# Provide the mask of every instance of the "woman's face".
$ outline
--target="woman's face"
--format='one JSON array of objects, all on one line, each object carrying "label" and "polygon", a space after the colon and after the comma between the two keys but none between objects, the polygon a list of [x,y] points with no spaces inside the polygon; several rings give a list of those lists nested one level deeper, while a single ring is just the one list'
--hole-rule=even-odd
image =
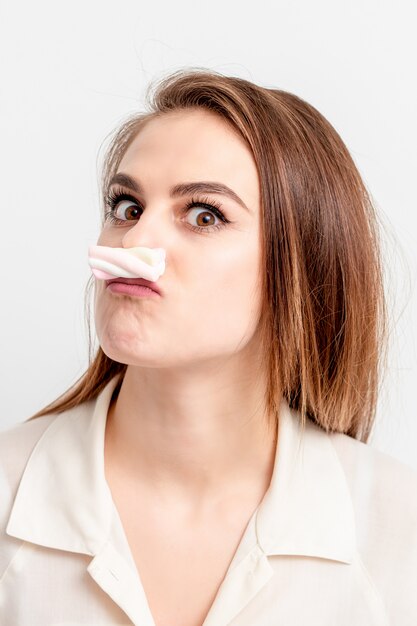
[{"label": "woman's face", "polygon": [[[151,367],[195,366],[205,360],[229,355],[244,348],[254,334],[259,316],[261,267],[260,262],[261,247],[259,228],[260,198],[258,175],[252,154],[242,139],[217,114],[195,108],[191,111],[171,112],[149,122],[140,131],[123,156],[117,171],[133,178],[142,191],[138,192],[124,185],[111,185],[110,189],[130,194],[132,200],[120,200],[114,209],[122,223],[105,222],[97,243],[104,246],[165,248],[166,254],[166,269],[157,282],[162,292],[162,296],[138,297],[112,293],[101,279],[95,282],[95,318],[97,335],[103,351],[115,361],[132,365]],[[248,208],[241,206],[238,200],[223,194],[202,192],[171,196],[170,189],[174,185],[201,181],[227,185]],[[192,200],[217,205],[226,222],[207,206],[185,207]]]}]

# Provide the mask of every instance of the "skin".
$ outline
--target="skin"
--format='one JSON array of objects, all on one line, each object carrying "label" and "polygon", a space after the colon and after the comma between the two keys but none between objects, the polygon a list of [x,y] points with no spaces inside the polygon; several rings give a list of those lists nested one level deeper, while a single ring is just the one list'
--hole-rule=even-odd
[{"label": "skin", "polygon": [[[97,244],[121,247],[144,246],[166,249],[166,271],[157,281],[164,293],[163,297],[139,298],[109,292],[104,281],[95,280],[95,312],[96,330],[102,349],[110,358],[128,365],[119,395],[109,408],[105,437],[106,470],[116,484],[123,485],[125,499],[139,493],[149,506],[192,524],[204,523],[210,515],[230,515],[246,506],[252,511],[264,495],[271,478],[276,442],[267,427],[264,401],[265,377],[259,367],[257,324],[260,308],[261,247],[260,228],[260,196],[258,174],[251,151],[241,137],[213,112],[198,110],[172,112],[151,121],[139,132],[122,159],[117,171],[130,175],[142,184],[143,195],[123,188],[135,198],[143,210],[138,218],[126,220],[123,224],[104,223]],[[204,207],[194,207],[185,214],[182,209],[192,196],[171,198],[168,190],[174,184],[191,181],[219,181],[234,190],[250,210],[245,210],[236,202],[221,194],[193,194],[199,199],[208,198],[221,204],[221,210],[230,222],[215,231],[209,225],[222,222]],[[194,232],[191,225],[202,225],[208,232]],[[133,203],[121,200],[124,210]]]}]

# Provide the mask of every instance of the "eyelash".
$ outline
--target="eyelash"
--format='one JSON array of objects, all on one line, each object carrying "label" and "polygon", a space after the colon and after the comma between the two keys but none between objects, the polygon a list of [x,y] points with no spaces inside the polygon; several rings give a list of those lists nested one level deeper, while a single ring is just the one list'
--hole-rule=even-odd
[{"label": "eyelash", "polygon": [[[201,233],[203,231],[208,232],[222,228],[226,224],[230,222],[220,210],[221,205],[214,201],[210,200],[206,197],[200,198],[193,197],[184,207],[183,212],[186,213],[193,208],[200,207],[205,208],[213,213],[222,223],[205,227],[189,225],[190,228]],[[129,221],[135,221],[133,220],[122,220],[114,216],[115,209],[118,203],[124,200],[131,201],[134,203],[143,211],[143,209],[138,201],[131,195],[121,190],[115,190],[111,189],[108,193],[106,199],[106,205],[110,208],[105,213],[105,220],[115,224],[124,224]]]}]

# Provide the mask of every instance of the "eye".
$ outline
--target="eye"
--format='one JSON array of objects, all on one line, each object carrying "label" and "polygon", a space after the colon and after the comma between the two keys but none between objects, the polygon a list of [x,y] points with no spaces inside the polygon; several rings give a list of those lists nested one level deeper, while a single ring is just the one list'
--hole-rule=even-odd
[{"label": "eye", "polygon": [[[198,228],[207,228],[215,225],[216,219],[217,219],[212,210],[193,207],[188,207],[188,213],[191,213],[193,220],[196,220]],[[197,212],[193,214],[193,211]]]},{"label": "eye", "polygon": [[112,222],[118,223],[130,220],[134,220],[138,219],[141,210],[134,198],[128,194],[116,192],[111,189],[106,200],[110,210],[106,215]]},{"label": "eye", "polygon": [[[197,212],[193,217],[198,221],[196,226],[187,221],[188,227],[196,231],[205,233],[222,228],[227,224],[231,223],[224,215],[220,209],[220,205],[216,202],[207,198],[198,199],[193,197],[183,208],[182,212],[187,214],[191,211],[196,210]],[[122,225],[129,221],[138,220],[143,209],[134,197],[129,194],[119,190],[116,191],[111,188],[106,199],[106,203],[109,209],[105,214],[105,219],[112,223]],[[213,223],[217,217],[218,223]]]},{"label": "eye", "polygon": [[[220,205],[212,201],[209,202],[207,198],[202,199],[192,198],[186,205],[184,209],[186,213],[197,211],[192,217],[197,221],[197,225],[190,224],[191,229],[201,232],[209,232],[224,227],[229,221],[220,210]],[[218,222],[214,223],[217,218]]]},{"label": "eye", "polygon": [[118,206],[114,212],[115,217],[119,217],[123,220],[133,220],[138,218],[139,214],[139,207],[132,205],[131,201],[125,200],[121,200]]}]

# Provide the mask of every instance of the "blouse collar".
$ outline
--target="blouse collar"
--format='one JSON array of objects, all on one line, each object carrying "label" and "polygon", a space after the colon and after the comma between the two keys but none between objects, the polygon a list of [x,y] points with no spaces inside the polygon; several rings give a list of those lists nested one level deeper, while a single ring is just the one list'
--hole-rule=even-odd
[{"label": "blouse collar", "polygon": [[[106,386],[95,399],[57,415],[45,430],[33,449],[20,482],[6,529],[8,535],[47,547],[92,555],[96,554],[107,544],[115,508],[104,470],[104,438],[107,413],[119,376],[117,374]],[[267,556],[278,555],[294,555],[316,557],[351,563],[355,547],[354,512],[345,476],[330,435],[308,419],[303,433],[299,412],[291,408],[283,397],[280,408],[277,442],[273,473],[269,488],[251,520],[253,524],[245,539],[253,534],[259,550]]]}]

